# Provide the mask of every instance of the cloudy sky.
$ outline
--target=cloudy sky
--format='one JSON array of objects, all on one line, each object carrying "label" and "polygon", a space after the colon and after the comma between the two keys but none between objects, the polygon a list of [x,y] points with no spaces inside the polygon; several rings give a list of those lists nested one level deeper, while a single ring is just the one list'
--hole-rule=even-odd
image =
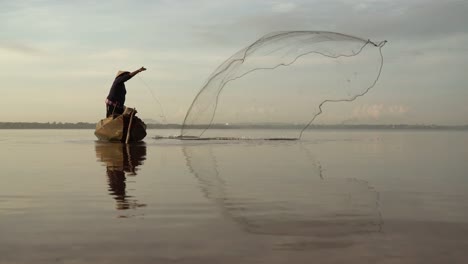
[{"label": "cloudy sky", "polygon": [[58,0],[14,1],[0,0],[0,67],[1,87],[0,122],[16,121],[29,122],[97,122],[104,114],[104,101],[116,71],[121,69],[134,70],[144,65],[148,70],[127,83],[127,105],[137,107],[141,118],[160,119],[161,111],[152,93],[161,101],[169,123],[180,123],[197,92],[215,68],[231,55],[267,33],[282,30],[319,30],[340,32],[368,39],[390,41],[383,49],[385,63],[382,77],[374,89],[367,95],[352,103],[329,105],[318,122],[355,123],[468,124],[468,1],[410,0],[339,0],[304,0],[292,1],[270,0],[168,0],[62,1]]}]

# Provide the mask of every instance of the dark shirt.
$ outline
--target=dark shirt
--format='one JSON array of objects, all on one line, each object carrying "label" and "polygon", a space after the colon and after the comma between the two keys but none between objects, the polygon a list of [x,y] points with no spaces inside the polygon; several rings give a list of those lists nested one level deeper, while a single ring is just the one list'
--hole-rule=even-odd
[{"label": "dark shirt", "polygon": [[128,80],[134,77],[130,75],[130,72],[125,72],[116,77],[113,83],[109,92],[109,96],[108,94],[107,99],[115,103],[118,103],[119,106],[124,106],[125,100],[126,90],[125,85],[124,83]]}]

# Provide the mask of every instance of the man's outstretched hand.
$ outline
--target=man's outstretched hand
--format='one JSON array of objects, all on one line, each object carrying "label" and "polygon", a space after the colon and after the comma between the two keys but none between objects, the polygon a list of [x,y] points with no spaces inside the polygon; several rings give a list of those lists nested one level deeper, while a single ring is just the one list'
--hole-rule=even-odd
[{"label": "man's outstretched hand", "polygon": [[146,70],[146,68],[144,67],[139,68],[138,70],[134,70],[136,71],[130,73],[131,78],[132,77],[141,72]]}]

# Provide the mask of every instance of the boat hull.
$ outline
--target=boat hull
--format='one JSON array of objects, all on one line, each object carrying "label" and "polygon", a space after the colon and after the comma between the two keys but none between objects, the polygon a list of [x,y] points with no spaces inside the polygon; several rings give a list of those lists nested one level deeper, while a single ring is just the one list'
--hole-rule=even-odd
[{"label": "boat hull", "polygon": [[100,140],[109,141],[126,142],[128,128],[130,124],[130,120],[131,118],[131,126],[130,131],[129,142],[137,142],[143,140],[146,136],[146,124],[142,120],[135,116],[128,115],[124,113],[124,114],[116,116],[112,116],[101,120],[96,124],[95,136]]}]

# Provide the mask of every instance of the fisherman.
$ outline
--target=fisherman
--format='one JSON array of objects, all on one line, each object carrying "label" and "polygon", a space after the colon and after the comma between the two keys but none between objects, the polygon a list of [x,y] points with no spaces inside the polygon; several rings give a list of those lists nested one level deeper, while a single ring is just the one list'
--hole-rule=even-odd
[{"label": "fisherman", "polygon": [[112,85],[108,95],[105,101],[106,105],[106,117],[113,115],[119,115],[124,113],[125,107],[124,102],[125,104],[125,97],[126,93],[125,82],[130,79],[137,74],[141,72],[146,70],[146,68],[142,67],[134,72],[122,71],[118,71],[114,81]]}]

